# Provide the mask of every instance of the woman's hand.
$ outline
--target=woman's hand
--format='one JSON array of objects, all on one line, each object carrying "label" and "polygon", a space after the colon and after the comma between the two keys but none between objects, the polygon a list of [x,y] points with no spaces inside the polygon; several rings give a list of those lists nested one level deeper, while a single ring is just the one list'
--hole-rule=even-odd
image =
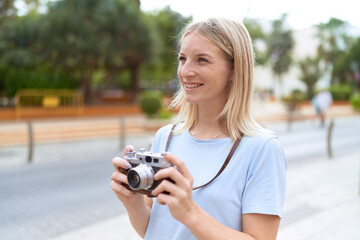
[{"label": "woman's hand", "polygon": [[[118,157],[116,157],[112,159],[112,163],[116,171],[112,174],[111,179],[111,187],[114,192],[118,198],[123,203],[126,208],[139,206],[141,201],[145,201],[143,195],[136,193],[133,192],[128,189],[124,186],[124,184],[128,185],[128,182],[126,174],[126,170],[130,169],[132,167],[129,162],[125,159]],[[134,146],[129,145],[125,147],[124,152],[124,157],[126,154],[126,152],[131,152],[134,150]]]},{"label": "woman's hand", "polygon": [[[192,197],[193,182],[193,178],[183,161],[173,155],[169,153],[165,153],[161,155],[168,161],[175,165],[176,167],[165,168],[156,173],[154,179],[157,180],[164,179],[152,192],[153,195],[157,196],[157,203],[164,205],[166,204],[169,208],[170,212],[174,218],[183,223],[184,221],[189,219],[189,217],[196,213],[198,206],[195,202]],[[173,182],[166,180],[166,178],[170,178]]]}]

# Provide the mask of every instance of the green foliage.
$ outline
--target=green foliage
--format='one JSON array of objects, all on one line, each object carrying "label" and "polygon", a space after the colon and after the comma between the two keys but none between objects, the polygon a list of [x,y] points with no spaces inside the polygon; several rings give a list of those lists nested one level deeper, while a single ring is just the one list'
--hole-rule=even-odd
[{"label": "green foliage", "polygon": [[13,68],[4,68],[0,66],[0,74],[2,77],[0,81],[0,86],[3,84],[4,94],[9,97],[14,97],[18,89],[32,88],[45,89],[61,89],[65,88],[70,89],[74,89],[77,87],[75,83],[67,73],[61,72],[55,73],[48,69],[35,69]]},{"label": "green foliage", "polygon": [[140,107],[142,110],[147,116],[147,117],[151,118],[156,116],[161,108],[162,104],[162,94],[156,91],[147,91],[143,93],[142,93],[139,98],[139,103]]},{"label": "green foliage", "polygon": [[333,71],[332,74],[334,78],[338,79],[338,82],[351,85],[354,84],[354,75],[356,71],[360,72],[360,38],[359,36],[353,43],[346,51],[346,52],[338,57],[333,67]]},{"label": "green foliage", "polygon": [[319,59],[317,58],[313,58],[307,57],[304,59],[299,61],[298,64],[300,71],[300,75],[299,79],[305,84],[307,89],[306,96],[307,99],[311,99],[314,95],[315,86],[317,82],[320,78],[322,74],[322,73],[319,66]]},{"label": "green foliage", "polygon": [[321,23],[314,26],[317,28],[317,36],[319,43],[317,50],[317,56],[325,63],[323,71],[331,71],[331,83],[346,83],[350,81],[349,75],[343,70],[349,66],[349,63],[347,58],[344,54],[353,41],[352,37],[346,35],[348,23],[339,19],[335,18],[331,18],[327,23]]},{"label": "green foliage", "polygon": [[178,53],[177,44],[178,36],[184,26],[193,19],[187,18],[172,10],[168,6],[163,9],[146,15],[145,16],[148,24],[151,29],[151,36],[154,40],[154,53],[144,65],[141,70],[141,77],[148,82],[157,84],[167,82],[171,80],[176,76],[177,63],[177,51]]},{"label": "green foliage", "polygon": [[286,72],[287,72],[291,64],[292,60],[291,54],[294,46],[294,42],[291,29],[286,27],[286,20],[287,16],[285,13],[281,18],[273,21],[272,26],[272,31],[269,36],[267,42],[268,60],[275,75],[280,77]]},{"label": "green foliage", "polygon": [[353,91],[352,87],[350,85],[344,84],[335,84],[337,85],[332,85],[329,87],[329,91],[330,91],[334,100],[349,100],[351,95]]},{"label": "green foliage", "polygon": [[252,40],[254,50],[255,60],[255,64],[262,65],[266,64],[267,60],[266,56],[266,52],[262,51],[257,47],[258,43],[262,43],[266,44],[266,34],[265,34],[261,25],[256,19],[252,19],[244,18],[243,22],[247,29]]},{"label": "green foliage", "polygon": [[306,95],[300,90],[298,89],[294,89],[288,96],[282,97],[282,100],[286,106],[288,111],[292,112],[299,108],[301,102],[302,102],[306,99]]},{"label": "green foliage", "polygon": [[[72,81],[71,85],[84,90],[85,99],[93,99],[91,93],[95,90],[103,91],[112,88],[130,89],[135,95],[139,90],[140,76],[146,81],[158,84],[173,79],[176,73],[176,38],[184,24],[191,20],[167,8],[153,14],[144,14],[139,7],[140,1],[128,0],[71,0],[49,1],[47,6],[48,10],[45,14],[40,14],[36,11],[43,2],[36,0],[24,0],[28,10],[25,16],[21,17],[16,16],[14,1],[7,0],[0,3],[0,66],[2,75],[0,81],[0,95],[4,95],[4,88],[10,87],[6,94],[14,94],[16,86],[47,86],[58,87],[51,78],[56,78],[58,74],[66,72],[67,78]],[[38,79],[30,82],[23,81],[21,75],[27,75],[27,79]],[[40,80],[47,76],[48,80]],[[20,72],[15,76],[16,71]],[[34,75],[38,77],[29,77]]]},{"label": "green foliage", "polygon": [[330,64],[333,65],[338,57],[339,57],[344,49],[341,46],[348,41],[344,41],[344,37],[346,29],[347,23],[339,19],[335,18],[331,18],[327,23],[321,23],[314,26],[317,28],[317,36],[320,41],[317,51],[317,55],[324,60],[326,64]]},{"label": "green foliage", "polygon": [[23,17],[19,17],[15,19],[9,19],[0,25],[0,94],[12,98],[18,89],[27,88],[75,88],[78,86],[69,75],[62,70],[53,66],[44,59],[39,42],[39,37],[42,27],[41,16],[30,14]]},{"label": "green foliage", "polygon": [[357,94],[353,94],[350,99],[350,102],[353,108],[354,109],[358,111],[360,111],[360,95],[358,92]]},{"label": "green foliage", "polygon": [[169,120],[170,119],[173,117],[173,112],[171,110],[163,108],[161,108],[159,113],[158,116],[159,119]]}]

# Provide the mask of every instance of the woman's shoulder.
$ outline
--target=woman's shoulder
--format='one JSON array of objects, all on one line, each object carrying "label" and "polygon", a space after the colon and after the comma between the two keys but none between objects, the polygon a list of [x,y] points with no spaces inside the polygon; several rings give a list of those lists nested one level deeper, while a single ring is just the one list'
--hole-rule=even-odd
[{"label": "woman's shoulder", "polygon": [[268,143],[266,142],[278,141],[278,140],[277,136],[270,134],[260,134],[262,135],[250,136],[244,136],[244,140],[250,143],[254,144],[258,144],[262,145]]},{"label": "woman's shoulder", "polygon": [[172,124],[168,124],[164,126],[159,129],[158,130],[156,134],[156,135],[160,136],[164,136],[164,135],[168,136],[173,129],[174,125],[175,125],[174,131],[175,129],[175,131],[179,129],[183,126],[183,123],[176,124],[170,123]]},{"label": "woman's shoulder", "polygon": [[244,143],[243,144],[252,149],[262,150],[267,149],[282,149],[281,143],[280,142],[277,136],[269,134],[262,134],[264,135],[250,136],[245,136],[243,140]]}]

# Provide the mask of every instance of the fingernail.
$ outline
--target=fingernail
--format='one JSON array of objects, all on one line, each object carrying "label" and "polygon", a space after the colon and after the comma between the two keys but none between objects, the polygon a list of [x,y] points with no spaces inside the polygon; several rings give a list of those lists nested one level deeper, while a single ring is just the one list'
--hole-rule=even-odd
[{"label": "fingernail", "polygon": [[134,147],[132,146],[127,147],[131,150],[134,150]]},{"label": "fingernail", "polygon": [[160,156],[165,156],[169,153],[166,152],[164,152],[160,154],[162,155]]},{"label": "fingernail", "polygon": [[129,169],[133,167],[132,166],[129,162],[126,162],[125,165],[125,167]]}]

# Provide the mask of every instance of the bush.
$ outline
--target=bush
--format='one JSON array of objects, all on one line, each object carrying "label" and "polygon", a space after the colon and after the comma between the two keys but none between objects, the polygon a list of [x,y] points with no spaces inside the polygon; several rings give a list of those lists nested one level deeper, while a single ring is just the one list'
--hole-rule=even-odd
[{"label": "bush", "polygon": [[295,89],[289,95],[282,97],[282,100],[285,104],[289,112],[294,111],[299,107],[301,102],[302,102],[306,99],[305,95],[301,90]]},{"label": "bush", "polygon": [[329,90],[331,93],[334,101],[335,100],[349,100],[353,90],[351,86],[346,84],[337,84],[339,85],[334,85],[330,86]]},{"label": "bush", "polygon": [[355,110],[360,111],[360,93],[359,93],[352,95],[350,99],[350,102],[352,106]]},{"label": "bush", "polygon": [[161,119],[168,120],[172,118],[173,116],[173,112],[171,110],[163,108],[161,108],[161,109],[158,116]]},{"label": "bush", "polygon": [[153,91],[149,91],[142,93],[139,98],[139,103],[140,107],[142,110],[147,116],[147,117],[152,118],[156,116],[161,108],[162,104],[161,103],[162,96],[159,92]]}]

